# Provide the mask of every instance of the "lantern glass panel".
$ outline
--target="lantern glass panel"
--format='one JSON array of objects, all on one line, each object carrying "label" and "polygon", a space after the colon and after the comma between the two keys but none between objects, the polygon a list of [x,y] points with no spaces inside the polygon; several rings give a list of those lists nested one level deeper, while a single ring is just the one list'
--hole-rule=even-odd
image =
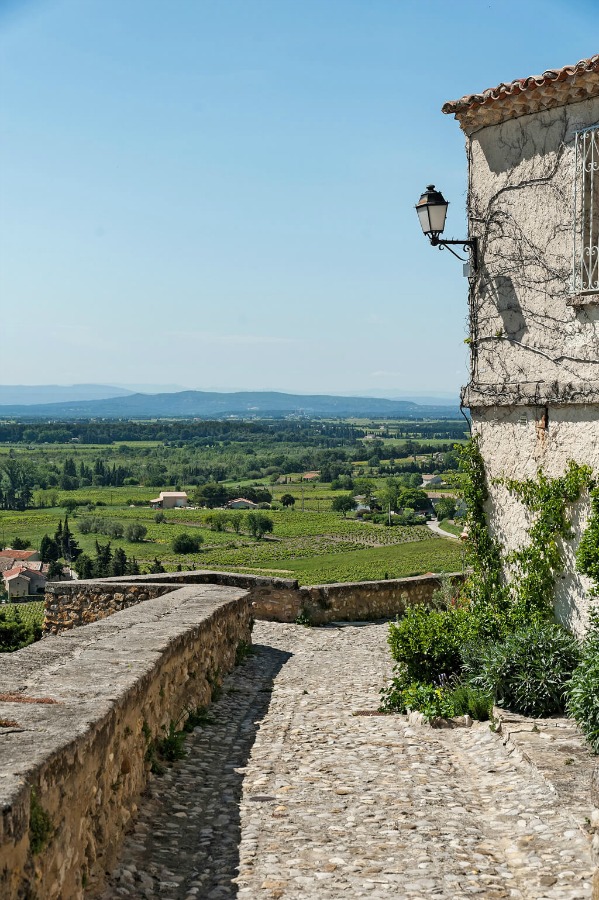
[{"label": "lantern glass panel", "polygon": [[425,235],[429,234],[432,230],[431,226],[429,213],[429,209],[428,205],[423,204],[416,207],[420,223],[423,231]]},{"label": "lantern glass panel", "polygon": [[442,233],[444,229],[448,204],[444,202],[442,203],[428,204],[428,213],[430,221],[430,230],[434,233]]}]

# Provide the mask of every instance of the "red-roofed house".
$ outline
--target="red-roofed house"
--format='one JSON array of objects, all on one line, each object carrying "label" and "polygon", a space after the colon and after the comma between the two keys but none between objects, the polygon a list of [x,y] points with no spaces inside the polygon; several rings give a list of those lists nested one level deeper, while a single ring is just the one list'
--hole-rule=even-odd
[{"label": "red-roofed house", "polygon": [[4,583],[10,600],[37,594],[44,592],[47,579],[45,573],[41,571],[35,571],[24,566],[16,566],[3,574]]},{"label": "red-roofed house", "polygon": [[40,555],[38,550],[17,550],[9,548],[6,548],[0,551],[0,559],[5,558],[26,562],[33,561],[40,561]]}]

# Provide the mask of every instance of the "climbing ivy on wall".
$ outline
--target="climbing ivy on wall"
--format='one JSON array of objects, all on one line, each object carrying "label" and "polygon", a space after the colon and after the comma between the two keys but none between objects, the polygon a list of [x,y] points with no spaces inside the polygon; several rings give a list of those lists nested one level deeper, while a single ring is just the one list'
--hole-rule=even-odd
[{"label": "climbing ivy on wall", "polygon": [[590,486],[591,509],[587,527],[581,538],[576,555],[577,567],[578,571],[587,576],[595,583],[591,593],[595,596],[599,596],[599,486],[593,482]]},{"label": "climbing ivy on wall", "polygon": [[[475,437],[461,452],[461,487],[467,506],[467,553],[472,572],[465,585],[465,594],[481,621],[483,631],[491,637],[499,637],[523,625],[552,618],[555,581],[564,568],[560,541],[573,538],[572,524],[568,510],[590,488],[593,507],[589,525],[581,541],[577,556],[579,570],[595,578],[599,589],[599,488],[595,488],[590,467],[569,460],[564,476],[550,478],[540,469],[535,480],[497,479],[496,483],[502,484],[523,503],[530,515],[531,523],[528,529],[528,544],[505,555],[500,544],[490,533],[485,508],[488,492],[484,463]],[[513,577],[507,582],[503,574],[506,567],[511,569]]]},{"label": "climbing ivy on wall", "polygon": [[464,595],[481,622],[484,631],[491,637],[497,637],[504,631],[500,621],[505,617],[509,600],[509,594],[503,575],[501,547],[498,541],[492,536],[488,526],[485,503],[489,496],[483,460],[477,438],[473,438],[465,445],[460,447],[459,484],[467,507],[466,522],[466,556],[471,572],[465,583]]},{"label": "climbing ivy on wall", "polygon": [[568,510],[592,484],[592,471],[589,467],[570,460],[562,477],[550,478],[540,469],[536,478],[522,481],[507,479],[500,480],[523,504],[531,516],[532,521],[528,531],[529,543],[507,555],[507,563],[513,567],[514,575],[510,585],[518,616],[529,622],[552,617],[555,582],[563,570],[563,560],[559,540],[569,540],[573,538],[572,524]]}]

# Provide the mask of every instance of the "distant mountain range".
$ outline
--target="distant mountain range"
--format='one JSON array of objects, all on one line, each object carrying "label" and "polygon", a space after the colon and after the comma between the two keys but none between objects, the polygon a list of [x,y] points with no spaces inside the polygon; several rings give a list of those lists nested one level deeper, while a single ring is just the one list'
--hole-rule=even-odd
[{"label": "distant mountain range", "polygon": [[[230,417],[253,418],[298,416],[317,417],[344,417],[454,418],[459,415],[458,405],[422,405],[411,401],[366,397],[347,397],[328,395],[300,395],[276,392],[235,392],[229,393],[194,391],[148,394],[126,392],[122,389],[114,389],[121,394],[94,399],[73,399],[62,402],[28,402],[8,403],[4,400],[6,388],[0,388],[0,417],[60,419],[88,418],[196,418],[209,419]],[[79,388],[91,387],[106,390],[106,386],[73,386]]]},{"label": "distant mountain range", "polygon": [[102,399],[131,395],[135,391],[119,386],[96,384],[76,384],[74,385],[0,385],[0,406],[11,405],[24,405],[56,403]]}]

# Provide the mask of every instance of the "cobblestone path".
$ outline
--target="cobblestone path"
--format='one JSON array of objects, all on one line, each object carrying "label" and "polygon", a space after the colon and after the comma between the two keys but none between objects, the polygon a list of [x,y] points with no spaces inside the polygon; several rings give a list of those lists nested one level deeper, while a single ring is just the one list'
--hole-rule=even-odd
[{"label": "cobblestone path", "polygon": [[160,898],[164,900],[271,898],[411,898],[547,898],[565,900],[591,897],[589,841],[561,808],[554,793],[529,766],[508,757],[499,739],[483,724],[449,731],[407,726],[405,717],[352,715],[377,708],[379,688],[389,670],[385,625],[370,625],[315,628],[257,622],[253,638],[258,652],[226,680],[224,696],[211,709],[212,723],[196,731],[188,741],[189,756],[153,782],[103,897]]}]

